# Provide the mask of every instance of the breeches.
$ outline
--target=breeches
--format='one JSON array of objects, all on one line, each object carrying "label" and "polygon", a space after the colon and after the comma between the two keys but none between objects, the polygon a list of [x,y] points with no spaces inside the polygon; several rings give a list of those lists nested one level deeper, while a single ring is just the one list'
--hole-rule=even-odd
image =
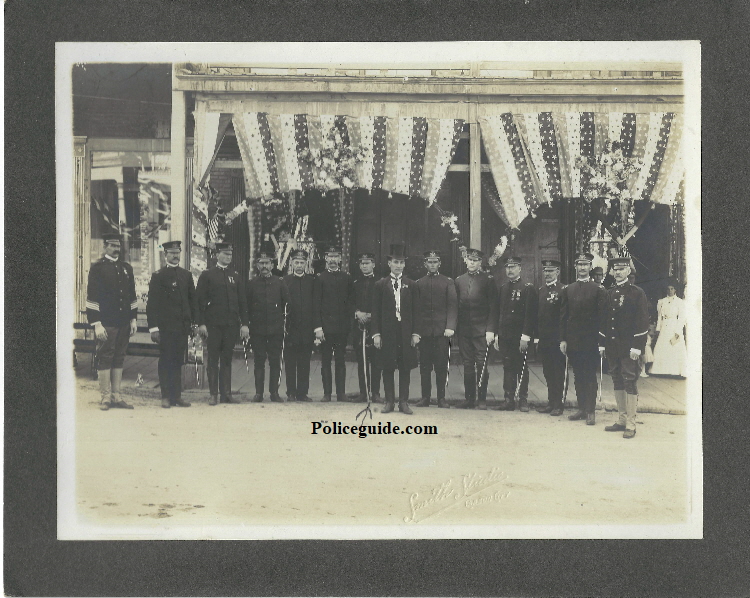
[{"label": "breeches", "polygon": [[123,368],[125,356],[129,342],[130,334],[130,325],[129,323],[119,327],[105,327],[107,335],[107,339],[100,344],[97,350],[98,370],[107,370],[113,368]]},{"label": "breeches", "polygon": [[609,372],[613,381],[614,390],[625,390],[627,394],[634,395],[638,395],[637,382],[641,369],[640,360],[633,360],[626,356],[609,360]]}]

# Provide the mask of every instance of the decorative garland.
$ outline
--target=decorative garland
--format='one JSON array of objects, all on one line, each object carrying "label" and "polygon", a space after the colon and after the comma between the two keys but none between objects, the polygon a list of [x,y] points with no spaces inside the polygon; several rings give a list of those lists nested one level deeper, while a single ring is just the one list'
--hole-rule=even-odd
[{"label": "decorative garland", "polygon": [[495,247],[492,254],[488,259],[488,264],[494,267],[499,259],[505,254],[508,244],[508,238],[506,235],[502,235],[500,242]]},{"label": "decorative garland", "polygon": [[356,170],[357,165],[365,160],[367,153],[363,148],[354,149],[349,145],[345,143],[340,131],[336,126],[332,126],[327,134],[323,137],[322,147],[314,149],[307,148],[300,153],[300,157],[310,165],[313,172],[314,186],[322,193],[338,188],[350,189],[359,186]]}]

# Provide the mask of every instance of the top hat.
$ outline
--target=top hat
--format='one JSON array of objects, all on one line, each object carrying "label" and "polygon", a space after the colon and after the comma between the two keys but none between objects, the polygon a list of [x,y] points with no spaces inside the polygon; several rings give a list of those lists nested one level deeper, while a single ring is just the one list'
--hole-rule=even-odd
[{"label": "top hat", "polygon": [[370,252],[365,252],[358,254],[358,258],[357,256],[358,261],[366,260],[370,260],[375,261],[375,254]]},{"label": "top hat", "polygon": [[466,251],[466,257],[469,258],[473,258],[480,259],[480,260],[484,257],[484,253],[480,250],[471,248],[467,248]]},{"label": "top hat", "polygon": [[402,248],[397,247],[393,247],[391,253],[387,256],[388,260],[392,260],[396,259],[401,260],[405,260],[409,257],[405,255]]},{"label": "top hat", "polygon": [[309,256],[308,252],[306,250],[302,249],[297,249],[291,252],[290,259],[300,259],[307,260]]},{"label": "top hat", "polygon": [[169,249],[174,249],[181,250],[181,241],[177,240],[173,240],[175,241],[169,241],[162,244],[164,251],[171,250]]},{"label": "top hat", "polygon": [[341,254],[342,250],[341,246],[337,245],[327,245],[324,251],[324,255],[333,254]]},{"label": "top hat", "polygon": [[513,265],[521,265],[521,261],[520,258],[516,257],[507,257],[504,261],[506,266]]},{"label": "top hat", "polygon": [[577,253],[574,260],[575,263],[582,262],[587,262],[591,263],[592,262],[594,258],[593,254],[586,252],[580,252],[582,253]]},{"label": "top hat", "polygon": [[102,239],[105,243],[112,242],[121,242],[122,238],[120,234],[118,233],[104,233],[106,234],[102,234]]},{"label": "top hat", "polygon": [[432,250],[430,251],[425,251],[423,255],[425,259],[434,258],[440,259],[442,257],[441,256],[439,251]]},{"label": "top hat", "polygon": [[226,242],[216,242],[215,245],[216,251],[218,252],[227,250],[232,251],[233,247],[232,243]]},{"label": "top hat", "polygon": [[549,259],[551,260],[542,260],[542,264],[543,268],[560,268],[561,266],[561,262],[557,260],[553,260]]}]

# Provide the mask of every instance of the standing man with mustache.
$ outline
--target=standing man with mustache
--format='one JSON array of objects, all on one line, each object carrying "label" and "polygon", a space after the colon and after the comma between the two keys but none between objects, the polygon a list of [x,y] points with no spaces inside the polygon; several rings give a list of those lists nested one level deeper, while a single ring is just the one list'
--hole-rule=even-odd
[{"label": "standing man with mustache", "polygon": [[121,246],[121,237],[116,232],[102,235],[104,242],[104,256],[92,265],[89,273],[86,305],[88,322],[93,326],[98,345],[98,375],[101,398],[100,409],[105,411],[111,408],[133,409],[133,406],[120,399],[120,392],[124,360],[130,337],[137,331],[137,300],[132,265],[120,260]]}]

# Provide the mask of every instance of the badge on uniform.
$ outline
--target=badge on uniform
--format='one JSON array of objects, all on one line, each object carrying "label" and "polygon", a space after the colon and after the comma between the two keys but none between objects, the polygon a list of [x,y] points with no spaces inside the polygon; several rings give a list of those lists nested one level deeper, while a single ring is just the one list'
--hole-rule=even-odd
[{"label": "badge on uniform", "polygon": [[519,290],[513,290],[512,293],[511,299],[512,301],[516,301],[520,300],[521,296],[521,294]]},{"label": "badge on uniform", "polygon": [[172,286],[173,288],[177,288],[177,281],[172,281]]},{"label": "badge on uniform", "polygon": [[547,300],[548,302],[552,303],[556,301],[558,297],[558,293],[556,292],[552,292],[548,295]]},{"label": "badge on uniform", "polygon": [[619,299],[619,303],[620,307],[622,307],[624,302],[624,295],[620,295]]},{"label": "badge on uniform", "polygon": [[235,284],[233,283],[235,282],[232,276],[228,276],[228,279],[231,284]]}]

